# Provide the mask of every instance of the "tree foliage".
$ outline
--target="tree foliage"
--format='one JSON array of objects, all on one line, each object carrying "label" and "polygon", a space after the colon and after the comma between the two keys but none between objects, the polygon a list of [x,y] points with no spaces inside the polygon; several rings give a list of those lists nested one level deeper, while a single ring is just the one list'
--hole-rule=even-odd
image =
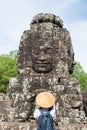
[{"label": "tree foliage", "polygon": [[77,63],[74,67],[74,71],[72,75],[74,77],[80,82],[80,86],[82,91],[85,90],[87,90],[87,74],[83,69],[79,62],[77,62]]},{"label": "tree foliage", "polygon": [[4,54],[0,55],[0,92],[4,92],[5,93],[7,88],[8,82],[9,84],[9,79],[12,77],[16,76],[18,74],[17,69],[16,63],[17,57],[17,51],[15,50],[13,51],[11,51],[8,55]]}]

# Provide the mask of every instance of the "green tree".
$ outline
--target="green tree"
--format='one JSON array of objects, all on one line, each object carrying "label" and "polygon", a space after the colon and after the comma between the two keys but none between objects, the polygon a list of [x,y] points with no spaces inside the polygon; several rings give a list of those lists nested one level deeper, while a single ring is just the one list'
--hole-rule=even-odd
[{"label": "green tree", "polygon": [[78,61],[74,67],[74,71],[72,75],[74,77],[80,82],[80,86],[82,91],[85,90],[87,90],[87,74],[83,69],[79,62]]},{"label": "green tree", "polygon": [[16,63],[17,55],[17,51],[11,51],[10,54],[6,55],[7,54],[0,55],[0,92],[4,92],[5,93],[7,88],[8,82],[9,84],[9,79],[12,77],[14,77],[18,74],[17,69]]},{"label": "green tree", "polygon": [[13,50],[9,52],[11,53],[9,55],[12,59],[16,59],[17,60],[18,51],[17,50]]}]

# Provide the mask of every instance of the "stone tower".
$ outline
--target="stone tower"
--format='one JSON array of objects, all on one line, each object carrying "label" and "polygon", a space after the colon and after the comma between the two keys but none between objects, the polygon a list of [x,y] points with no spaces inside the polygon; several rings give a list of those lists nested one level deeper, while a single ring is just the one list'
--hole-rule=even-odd
[{"label": "stone tower", "polygon": [[60,17],[56,16],[53,14],[46,14],[40,13],[34,17],[31,23],[30,28],[29,30],[24,31],[23,35],[21,37],[18,54],[18,71],[19,73],[18,77],[14,78],[11,79],[8,91],[8,96],[10,97],[11,103],[10,111],[8,116],[8,120],[10,121],[14,121],[23,122],[28,120],[31,121],[35,107],[35,98],[38,93],[44,91],[51,91],[54,95],[56,98],[56,121],[58,124],[75,123],[81,123],[84,119],[84,113],[82,110],[82,96],[80,90],[80,85],[78,81],[71,76],[71,75],[73,71],[73,67],[75,63],[74,58],[74,53],[71,41],[71,38],[69,33],[67,29],[63,27],[63,22],[60,18]]}]

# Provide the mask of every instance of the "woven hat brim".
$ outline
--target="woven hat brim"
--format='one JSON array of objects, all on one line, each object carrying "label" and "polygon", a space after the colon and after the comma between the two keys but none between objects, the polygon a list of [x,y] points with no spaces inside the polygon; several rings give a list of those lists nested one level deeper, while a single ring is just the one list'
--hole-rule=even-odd
[{"label": "woven hat brim", "polygon": [[52,107],[55,103],[55,98],[51,93],[47,92],[43,92],[39,93],[36,97],[36,101],[37,105],[43,108],[48,108]]}]

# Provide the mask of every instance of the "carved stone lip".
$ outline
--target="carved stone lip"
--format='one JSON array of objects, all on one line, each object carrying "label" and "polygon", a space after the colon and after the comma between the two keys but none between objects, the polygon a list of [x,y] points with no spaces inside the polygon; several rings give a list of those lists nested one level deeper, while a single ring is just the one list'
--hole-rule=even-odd
[{"label": "carved stone lip", "polygon": [[39,65],[45,65],[50,63],[42,61],[40,62],[35,63]]},{"label": "carved stone lip", "polygon": [[50,64],[48,63],[35,63],[39,66],[44,66]]}]

